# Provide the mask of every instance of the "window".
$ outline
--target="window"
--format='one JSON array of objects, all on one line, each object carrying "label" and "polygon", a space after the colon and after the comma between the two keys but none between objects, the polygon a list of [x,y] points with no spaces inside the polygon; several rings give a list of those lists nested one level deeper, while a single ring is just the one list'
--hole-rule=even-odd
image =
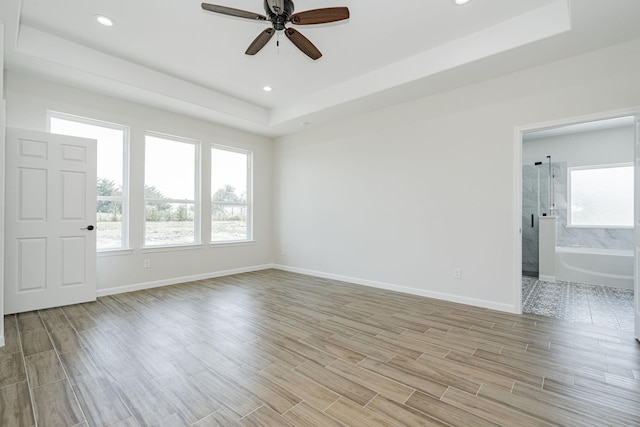
[{"label": "window", "polygon": [[145,184],[144,188],[146,209],[145,228],[145,246],[162,246],[185,245],[199,243],[199,223],[198,180],[198,142],[175,137],[146,133],[145,138]]},{"label": "window", "polygon": [[214,147],[211,151],[211,189],[212,193],[211,242],[243,241],[251,239],[251,190],[250,186],[251,180],[251,154],[247,152]]},{"label": "window", "polygon": [[569,225],[583,227],[633,227],[634,205],[634,169],[632,164],[628,165],[613,165],[585,168],[569,168],[569,198],[571,208],[569,212]]},{"label": "window", "polygon": [[128,127],[96,120],[54,112],[48,112],[48,119],[49,131],[53,133],[95,139],[97,140],[97,199],[96,226],[97,250],[103,250],[123,249],[128,247],[128,155],[129,133]]}]

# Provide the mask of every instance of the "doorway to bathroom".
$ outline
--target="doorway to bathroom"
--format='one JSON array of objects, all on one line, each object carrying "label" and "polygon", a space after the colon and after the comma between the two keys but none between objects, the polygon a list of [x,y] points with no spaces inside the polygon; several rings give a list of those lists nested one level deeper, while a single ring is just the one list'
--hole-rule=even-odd
[{"label": "doorway to bathroom", "polygon": [[522,223],[521,228],[522,261],[521,270],[522,277],[521,300],[522,312],[580,323],[587,323],[614,329],[634,331],[636,298],[634,273],[636,244],[634,224],[634,206],[636,119],[633,115],[618,117],[530,130],[522,131],[521,200]]}]

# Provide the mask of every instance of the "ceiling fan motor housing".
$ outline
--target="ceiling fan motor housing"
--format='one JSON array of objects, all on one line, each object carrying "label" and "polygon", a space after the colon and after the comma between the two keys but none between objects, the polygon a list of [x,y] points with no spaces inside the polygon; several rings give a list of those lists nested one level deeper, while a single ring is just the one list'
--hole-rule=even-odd
[{"label": "ceiling fan motor housing", "polygon": [[269,20],[271,21],[275,30],[280,31],[285,29],[285,25],[294,11],[294,5],[292,0],[264,0],[264,8]]}]

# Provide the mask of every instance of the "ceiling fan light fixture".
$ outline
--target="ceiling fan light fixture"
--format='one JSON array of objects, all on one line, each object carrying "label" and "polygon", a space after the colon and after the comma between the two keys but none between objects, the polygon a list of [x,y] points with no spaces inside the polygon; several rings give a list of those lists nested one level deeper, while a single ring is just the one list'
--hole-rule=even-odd
[{"label": "ceiling fan light fixture", "polygon": [[95,15],[95,18],[97,22],[104,26],[110,27],[114,25],[114,21],[110,18],[104,15]]},{"label": "ceiling fan light fixture", "polygon": [[251,43],[245,52],[246,55],[256,55],[269,41],[276,32],[283,31],[286,37],[303,53],[313,60],[319,59],[322,55],[315,45],[299,32],[292,28],[286,26],[286,24],[301,25],[323,24],[347,20],[351,17],[348,7],[330,7],[308,10],[294,14],[294,0],[264,0],[265,15],[224,6],[206,3],[200,4],[203,10],[230,16],[254,20],[269,21],[271,26],[260,33]]}]

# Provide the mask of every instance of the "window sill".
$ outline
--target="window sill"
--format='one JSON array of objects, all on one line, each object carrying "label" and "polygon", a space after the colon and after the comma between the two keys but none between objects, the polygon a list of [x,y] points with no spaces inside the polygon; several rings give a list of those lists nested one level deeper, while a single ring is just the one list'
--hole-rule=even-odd
[{"label": "window sill", "polygon": [[194,250],[202,249],[205,246],[201,244],[192,244],[188,245],[183,245],[161,246],[150,246],[141,248],[141,253],[167,252],[173,251]]},{"label": "window sill", "polygon": [[209,247],[214,247],[233,246],[240,246],[249,245],[255,243],[255,240],[242,240],[240,241],[231,241],[211,242],[209,243]]},{"label": "window sill", "polygon": [[134,254],[132,249],[103,249],[105,250],[100,250],[96,251],[96,256],[98,257],[119,256],[130,255]]},{"label": "window sill", "polygon": [[625,229],[632,230],[635,228],[632,226],[628,226],[606,225],[571,225],[567,224],[565,228],[572,229]]}]

